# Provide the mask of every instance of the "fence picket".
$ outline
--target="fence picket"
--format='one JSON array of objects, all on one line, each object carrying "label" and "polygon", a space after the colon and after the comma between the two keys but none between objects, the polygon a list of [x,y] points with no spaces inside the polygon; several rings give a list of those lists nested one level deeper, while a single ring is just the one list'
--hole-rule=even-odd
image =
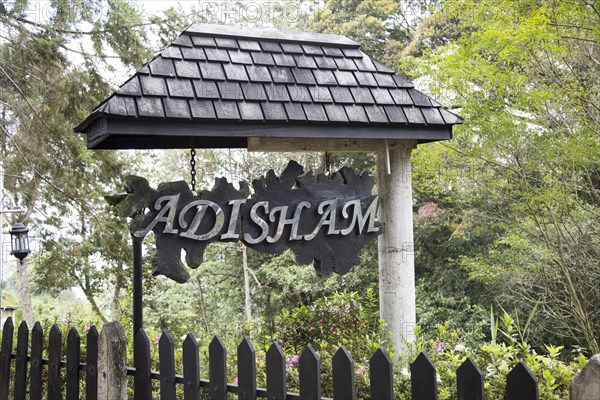
[{"label": "fence picket", "polygon": [[96,326],[91,326],[86,336],[87,345],[86,350],[86,400],[98,400],[98,375],[97,371],[98,363],[98,339],[99,335]]},{"label": "fence picket", "polygon": [[335,354],[332,360],[333,390],[333,398],[336,400],[356,400],[355,386],[354,365],[353,359],[343,344]]},{"label": "fence picket", "polygon": [[18,328],[17,339],[17,344],[15,366],[14,399],[24,399],[26,394],[27,370],[27,356],[29,336],[29,330],[26,321],[22,321]]},{"label": "fence picket", "polygon": [[536,379],[523,361],[521,361],[507,374],[506,389],[506,400],[538,400],[538,383]]},{"label": "fence picket", "polygon": [[159,341],[159,356],[160,378],[160,398],[163,400],[169,400],[176,399],[175,378],[174,342],[168,330],[164,330]]},{"label": "fence picket", "polygon": [[43,330],[40,323],[36,321],[31,333],[31,355],[30,378],[30,399],[42,399],[42,362],[43,340]]},{"label": "fence picket", "polygon": [[150,349],[149,340],[144,330],[140,329],[135,336],[134,343],[134,364],[135,368],[134,383],[134,400],[152,400],[151,368]]},{"label": "fence picket", "polygon": [[321,363],[319,358],[312,347],[313,346],[308,345],[300,356],[299,363],[299,372],[300,388],[299,395],[302,400],[320,400],[321,396],[321,370]]},{"label": "fence picket", "polygon": [[66,363],[66,400],[79,400],[79,376],[80,348],[80,336],[75,327],[72,327],[69,331],[67,338]]},{"label": "fence picket", "polygon": [[435,367],[426,351],[421,351],[415,360],[410,366],[411,378],[411,396],[412,400],[438,400],[436,373]]},{"label": "fence picket", "polygon": [[227,378],[226,355],[226,350],[222,342],[218,336],[215,336],[209,346],[209,363],[210,383],[209,387],[210,391],[210,398],[213,400],[220,400],[227,397]]},{"label": "fence picket", "polygon": [[14,326],[12,318],[8,317],[3,327],[3,332],[0,350],[0,400],[9,399],[9,394],[10,368],[12,348],[13,344]]},{"label": "fence picket", "polygon": [[62,333],[56,324],[54,324],[49,333],[48,352],[48,400],[62,400],[61,378],[61,356],[62,342],[61,344]]},{"label": "fence picket", "polygon": [[266,368],[267,398],[274,400],[285,400],[287,396],[286,373],[286,367],[285,356],[280,346],[277,342],[273,342],[266,354]]},{"label": "fence picket", "polygon": [[468,357],[457,370],[457,390],[458,400],[484,400],[484,384],[482,372],[470,357]]},{"label": "fence picket", "polygon": [[392,362],[387,355],[384,350],[379,348],[370,359],[370,384],[371,386],[370,390],[372,399],[385,400],[393,400],[393,366]]},{"label": "fence picket", "polygon": [[183,369],[184,391],[184,400],[200,400],[200,395],[199,391],[200,389],[199,383],[200,379],[200,368],[198,344],[193,334],[189,333],[186,337],[183,343]]},{"label": "fence picket", "polygon": [[238,398],[245,400],[256,400],[256,365],[255,350],[251,342],[248,337],[245,337],[238,346],[237,350],[238,360]]}]

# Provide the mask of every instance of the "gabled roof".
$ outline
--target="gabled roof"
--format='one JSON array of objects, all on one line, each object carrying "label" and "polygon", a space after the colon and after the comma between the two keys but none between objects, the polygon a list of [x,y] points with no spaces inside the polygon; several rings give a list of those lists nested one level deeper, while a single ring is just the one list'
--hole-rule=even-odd
[{"label": "gabled roof", "polygon": [[247,147],[247,137],[351,138],[356,139],[414,139],[420,142],[450,139],[452,125],[462,123],[462,119],[414,88],[412,83],[396,75],[395,71],[377,62],[361,51],[359,44],[343,36],[323,34],[286,32],[270,29],[257,29],[201,24],[193,24],[138,71],[98,107],[75,130],[87,134],[89,148],[104,149],[145,148],[208,148]]}]

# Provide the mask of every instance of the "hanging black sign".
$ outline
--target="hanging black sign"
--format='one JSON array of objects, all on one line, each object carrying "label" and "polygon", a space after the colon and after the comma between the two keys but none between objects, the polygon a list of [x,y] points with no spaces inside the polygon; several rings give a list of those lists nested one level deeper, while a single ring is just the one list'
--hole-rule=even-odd
[{"label": "hanging black sign", "polygon": [[156,255],[154,261],[154,273],[164,275],[178,282],[187,282],[189,274],[181,261],[181,250],[185,249],[187,266],[195,269],[202,263],[204,252],[208,244],[219,241],[240,241],[257,251],[267,253],[279,253],[289,248],[295,253],[297,262],[304,265],[311,262],[323,277],[335,272],[344,275],[354,265],[359,264],[359,251],[382,231],[381,223],[376,218],[378,199],[372,192],[375,180],[366,173],[357,176],[351,168],[343,168],[332,176],[307,174],[303,175],[303,168],[292,160],[278,178],[271,169],[264,178],[253,181],[253,195],[242,181],[238,190],[224,178],[216,178],[213,190],[200,192],[195,197],[185,181],[162,183],[155,189],[151,188],[147,180],[136,176],[128,176],[125,180],[126,195],[107,197],[119,215],[132,218],[129,228],[134,237],[143,238],[152,230],[156,236]]}]

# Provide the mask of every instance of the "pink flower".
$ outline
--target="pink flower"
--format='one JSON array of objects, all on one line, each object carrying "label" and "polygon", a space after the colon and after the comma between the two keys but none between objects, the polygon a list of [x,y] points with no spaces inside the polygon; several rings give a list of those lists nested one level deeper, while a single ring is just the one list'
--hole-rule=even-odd
[{"label": "pink flower", "polygon": [[89,331],[91,327],[92,326],[88,323],[86,323],[84,327],[85,332],[86,331]]},{"label": "pink flower", "polygon": [[365,368],[363,367],[362,367],[358,369],[357,368],[356,373],[357,375],[361,375],[361,376],[365,374],[366,372]]},{"label": "pink flower", "polygon": [[299,356],[297,355],[291,355],[289,359],[289,361],[286,365],[286,369],[288,370],[292,369],[296,367],[299,361]]},{"label": "pink flower", "polygon": [[160,336],[156,336],[155,338],[155,342],[157,345],[160,341]]},{"label": "pink flower", "polygon": [[438,339],[437,339],[433,346],[439,352],[443,351],[444,347],[445,347],[443,343]]},{"label": "pink flower", "polygon": [[236,376],[233,382],[234,385],[238,385],[238,376]]}]

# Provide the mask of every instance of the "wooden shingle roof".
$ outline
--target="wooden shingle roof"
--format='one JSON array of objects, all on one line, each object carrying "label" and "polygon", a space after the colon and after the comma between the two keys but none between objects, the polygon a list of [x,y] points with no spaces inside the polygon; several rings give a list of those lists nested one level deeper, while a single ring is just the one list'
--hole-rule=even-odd
[{"label": "wooden shingle roof", "polygon": [[378,139],[414,139],[420,142],[450,139],[452,125],[462,123],[462,119],[414,88],[412,83],[396,75],[395,71],[377,62],[361,51],[359,44],[343,36],[309,33],[286,32],[269,29],[254,29],[202,24],[193,24],[138,71],[98,107],[75,130],[87,134],[88,147],[99,149],[153,148],[208,148],[247,147],[249,137],[276,137]]}]

